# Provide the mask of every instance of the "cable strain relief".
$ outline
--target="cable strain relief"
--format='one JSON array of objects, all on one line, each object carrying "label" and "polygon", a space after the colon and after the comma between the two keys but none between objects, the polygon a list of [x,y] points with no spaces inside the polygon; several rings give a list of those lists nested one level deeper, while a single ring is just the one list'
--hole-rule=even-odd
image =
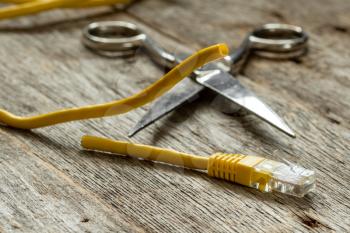
[{"label": "cable strain relief", "polygon": [[244,158],[247,156],[239,154],[234,154],[216,153],[209,157],[207,171],[208,169],[208,175],[214,177],[224,179],[230,181],[235,182],[236,170],[236,164]]}]

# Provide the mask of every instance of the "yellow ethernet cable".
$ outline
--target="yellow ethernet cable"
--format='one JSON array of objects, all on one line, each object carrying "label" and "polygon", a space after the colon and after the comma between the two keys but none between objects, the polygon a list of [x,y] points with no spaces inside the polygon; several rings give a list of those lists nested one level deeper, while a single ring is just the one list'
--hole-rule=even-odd
[{"label": "yellow ethernet cable", "polygon": [[[61,7],[68,8],[78,8],[93,7],[106,5],[119,4],[128,4],[132,2],[134,0],[85,0],[77,2],[71,1],[70,0],[70,4],[68,4]],[[37,0],[0,0],[0,3],[4,3],[19,4],[34,2],[39,1]]]},{"label": "yellow ethernet cable", "polygon": [[30,1],[12,0],[5,0],[0,2],[10,3],[14,3],[16,5],[12,5],[0,8],[0,19],[7,19],[26,15],[33,14],[57,8],[78,7],[91,7],[104,5],[121,4],[126,4],[130,2],[130,0],[34,0]]},{"label": "yellow ethernet cable", "polygon": [[107,152],[134,157],[147,160],[161,162],[192,169],[206,170],[209,176],[218,178],[237,183],[246,186],[257,189],[263,192],[272,192],[276,191],[282,193],[299,197],[303,197],[307,193],[314,189],[316,181],[315,172],[293,164],[287,164],[255,156],[249,156],[238,154],[231,154],[217,153],[207,157],[182,153],[172,150],[143,145],[135,144],[128,142],[118,141],[92,136],[84,136],[81,141],[82,147],[89,150],[93,150]]},{"label": "yellow ethernet cable", "polygon": [[22,117],[16,116],[4,110],[0,110],[0,123],[16,128],[25,129],[31,129],[43,127],[66,122],[93,118],[97,118],[121,114],[125,113],[142,106],[154,100],[169,90],[186,77],[190,75],[193,71],[210,62],[227,56],[229,51],[226,44],[217,44],[201,50],[189,57],[179,64],[157,81],[136,94],[127,98],[102,104],[62,110],[31,117]]}]

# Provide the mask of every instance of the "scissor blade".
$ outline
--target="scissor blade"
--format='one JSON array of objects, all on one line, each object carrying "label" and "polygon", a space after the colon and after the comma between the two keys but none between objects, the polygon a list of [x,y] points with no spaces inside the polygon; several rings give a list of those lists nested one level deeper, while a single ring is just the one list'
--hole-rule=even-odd
[{"label": "scissor blade", "polygon": [[269,107],[264,103],[254,94],[240,83],[238,79],[235,78],[230,74],[219,69],[215,70],[203,72],[203,74],[196,77],[197,82],[220,94],[244,108],[251,112],[273,126],[290,136],[295,137],[294,133],[286,123]]},{"label": "scissor blade", "polygon": [[165,94],[158,100],[154,103],[148,111],[129,133],[128,136],[131,137],[141,130],[148,126],[175,109],[183,104],[187,101],[193,98],[201,92],[205,87],[197,83],[190,78],[186,78],[175,86],[172,90]]}]

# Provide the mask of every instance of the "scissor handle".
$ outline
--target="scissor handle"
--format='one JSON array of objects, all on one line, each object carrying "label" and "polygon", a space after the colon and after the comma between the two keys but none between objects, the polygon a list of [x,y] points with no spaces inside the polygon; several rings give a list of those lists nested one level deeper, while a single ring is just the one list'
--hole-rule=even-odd
[{"label": "scissor handle", "polygon": [[140,29],[135,24],[123,21],[105,21],[103,22],[95,22],[88,25],[83,31],[83,37],[82,41],[84,45],[98,54],[110,57],[120,57],[134,55],[140,47],[144,47],[150,54],[151,58],[160,65],[169,67],[170,68],[174,66],[177,62],[174,56],[158,46],[157,46],[155,42]]},{"label": "scissor handle", "polygon": [[143,45],[146,35],[135,25],[131,23],[120,21],[105,21],[103,22],[95,22],[88,25],[84,28],[83,33],[83,37],[82,41],[85,46],[90,49],[102,55],[110,56],[115,57],[132,55],[139,47]]},{"label": "scissor handle", "polygon": [[292,58],[297,57],[302,55],[306,52],[307,48],[308,35],[305,33],[301,27],[293,25],[276,23],[272,23],[270,24],[266,24],[261,27],[254,30],[248,37],[249,44],[250,48],[254,50],[255,53],[261,56],[272,58]]},{"label": "scissor handle", "polygon": [[266,24],[261,27],[256,29],[249,34],[235,52],[226,57],[225,60],[226,64],[230,67],[232,73],[239,73],[245,63],[251,52],[263,57],[278,59],[286,59],[298,57],[304,55],[307,51],[307,46],[308,36],[301,27],[293,25],[273,23],[271,24]]}]

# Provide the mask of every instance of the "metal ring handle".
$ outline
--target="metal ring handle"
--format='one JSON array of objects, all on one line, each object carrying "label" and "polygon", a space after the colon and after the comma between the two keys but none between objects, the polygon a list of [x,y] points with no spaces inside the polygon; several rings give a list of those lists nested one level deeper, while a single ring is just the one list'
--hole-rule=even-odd
[{"label": "metal ring handle", "polygon": [[123,56],[130,55],[134,54],[137,49],[142,46],[147,37],[137,26],[133,24],[128,22],[118,21],[106,21],[104,22],[95,22],[90,24],[84,28],[83,33],[83,37],[82,41],[85,46],[90,49],[100,54],[110,56]]},{"label": "metal ring handle", "polygon": [[270,24],[267,24],[255,30],[249,35],[248,39],[251,47],[258,55],[271,58],[290,58],[299,56],[303,55],[306,51],[307,47],[308,36],[301,27],[293,25],[274,23]]}]

